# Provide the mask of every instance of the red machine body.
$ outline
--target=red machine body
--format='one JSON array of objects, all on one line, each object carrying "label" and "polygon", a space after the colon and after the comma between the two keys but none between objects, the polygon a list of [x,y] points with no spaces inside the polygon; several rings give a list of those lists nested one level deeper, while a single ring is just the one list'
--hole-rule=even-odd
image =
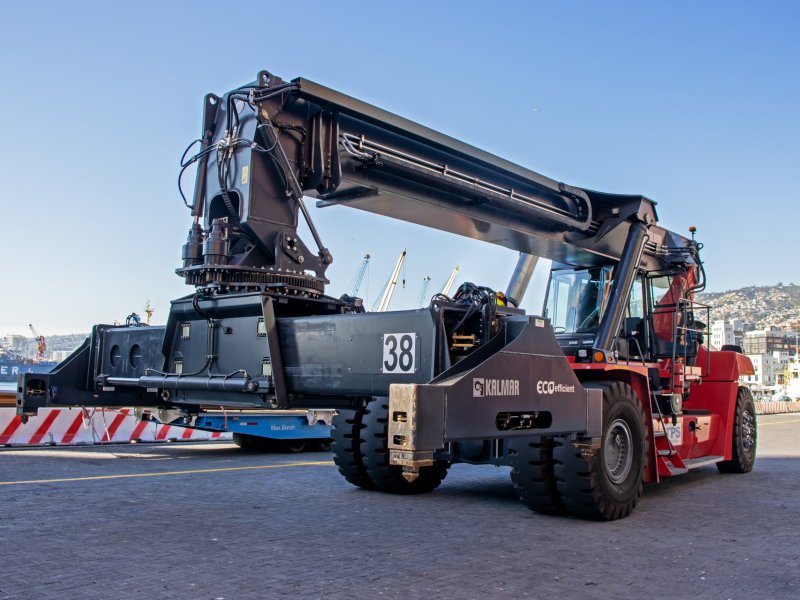
[{"label": "red machine body", "polygon": [[652,369],[657,369],[660,379],[668,379],[674,372],[668,360],[657,363],[576,363],[573,357],[569,357],[580,381],[621,381],[631,386],[642,403],[648,426],[647,435],[649,439],[647,464],[645,470],[645,482],[658,482],[661,477],[669,477],[685,473],[692,468],[731,459],[735,408],[740,376],[754,374],[753,364],[747,356],[733,351],[712,351],[701,345],[697,359],[697,366],[686,369],[681,376],[676,376],[676,383],[689,390],[683,406],[683,414],[674,416],[654,414],[652,403],[645,400],[653,397],[649,376]]}]

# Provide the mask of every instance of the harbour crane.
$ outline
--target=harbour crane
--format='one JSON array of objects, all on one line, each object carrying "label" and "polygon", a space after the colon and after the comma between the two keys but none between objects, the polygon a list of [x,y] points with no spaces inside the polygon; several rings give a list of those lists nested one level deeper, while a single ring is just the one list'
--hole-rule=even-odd
[{"label": "harbour crane", "polygon": [[38,333],[35,327],[31,324],[28,325],[34,337],[36,344],[36,360],[43,360],[45,356],[47,349],[47,345],[45,337]]},{"label": "harbour crane", "polygon": [[441,293],[446,296],[448,295],[451,288],[460,269],[459,265],[456,265],[445,285]]},{"label": "harbour crane", "polygon": [[374,308],[373,312],[384,312],[388,310],[398,279],[402,267],[406,257],[406,250],[404,249],[400,254],[398,260],[387,284],[381,300],[376,309]]},{"label": "harbour crane", "polygon": [[151,324],[151,320],[155,310],[152,306],[150,301],[149,298],[146,302],[146,305],[144,311],[146,315],[146,324],[149,325]]},{"label": "harbour crane", "polygon": [[423,280],[422,286],[418,297],[417,304],[417,308],[421,308],[427,304],[427,293],[431,279],[431,276],[425,276]]},{"label": "harbour crane", "polygon": [[363,259],[347,290],[347,295],[353,297],[357,296],[369,265],[370,258],[370,254],[366,253]]}]

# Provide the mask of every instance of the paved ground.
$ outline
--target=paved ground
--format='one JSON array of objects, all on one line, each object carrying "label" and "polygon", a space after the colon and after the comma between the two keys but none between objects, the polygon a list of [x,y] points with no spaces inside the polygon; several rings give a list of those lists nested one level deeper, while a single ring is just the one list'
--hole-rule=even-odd
[{"label": "paved ground", "polygon": [[83,449],[0,450],[0,598],[28,599],[157,598],[227,599],[252,598],[647,598],[798,598],[800,590],[800,415],[779,415],[760,418],[759,461],[750,475],[719,475],[713,466],[647,489],[633,517],[609,524],[539,516],[523,507],[514,496],[506,469],[456,465],[438,491],[426,496],[396,497],[358,490],[341,479],[327,454],[257,455],[242,453],[230,444],[163,445]]}]

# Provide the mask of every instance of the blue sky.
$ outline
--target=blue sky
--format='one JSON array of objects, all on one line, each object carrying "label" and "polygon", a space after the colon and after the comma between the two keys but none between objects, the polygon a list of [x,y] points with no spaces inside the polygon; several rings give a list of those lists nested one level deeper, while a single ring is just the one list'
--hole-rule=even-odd
[{"label": "blue sky", "polygon": [[[178,159],[186,144],[199,134],[202,97],[251,81],[263,67],[287,79],[303,76],[388,109],[567,183],[610,192],[642,193],[657,201],[663,225],[681,232],[697,225],[712,290],[800,280],[796,248],[800,213],[795,177],[800,165],[800,44],[796,29],[800,4],[792,2],[335,2],[262,2],[254,4],[211,2],[5,2],[0,5],[0,105],[3,119],[0,167],[2,229],[0,335],[25,331],[30,321],[44,334],[87,331],[92,323],[119,320],[151,300],[159,323],[166,318],[170,299],[191,292],[174,273],[190,220],[177,194]],[[334,255],[329,292],[337,295],[346,288],[366,251],[371,254],[369,301],[373,301],[403,248],[408,248],[405,289],[399,288],[392,307],[413,307],[424,276],[432,276],[431,290],[442,285],[455,264],[461,265],[460,278],[504,290],[516,260],[514,252],[342,208],[313,211],[324,240]]]}]

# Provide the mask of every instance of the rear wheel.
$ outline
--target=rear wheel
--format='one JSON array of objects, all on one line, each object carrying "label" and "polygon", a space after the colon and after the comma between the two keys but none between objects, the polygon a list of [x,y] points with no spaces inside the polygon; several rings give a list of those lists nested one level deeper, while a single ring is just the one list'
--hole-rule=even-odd
[{"label": "rear wheel", "polygon": [[282,447],[286,452],[291,453],[301,453],[306,450],[307,445],[307,441],[304,439],[289,439],[291,440],[286,440],[282,443]]},{"label": "rear wheel", "polygon": [[241,449],[253,452],[271,452],[275,450],[274,443],[270,439],[257,436],[251,434],[235,433],[233,435],[233,442]]},{"label": "rear wheel", "polygon": [[370,478],[381,491],[397,494],[414,494],[427,493],[438,487],[446,475],[449,467],[449,462],[438,460],[431,466],[420,468],[418,477],[412,481],[405,480],[402,473],[402,467],[389,464],[388,431],[389,400],[385,397],[378,397],[368,404],[363,417],[364,431],[364,440],[361,445],[361,450],[365,467]]},{"label": "rear wheel", "polygon": [[508,443],[511,466],[511,478],[515,490],[524,504],[538,513],[553,515],[561,515],[567,512],[559,493],[554,472],[554,464],[553,454],[554,442],[552,437],[517,437],[509,439]]},{"label": "rear wheel", "polygon": [[755,407],[751,392],[747,387],[740,387],[738,390],[734,415],[732,442],[732,459],[717,463],[718,471],[726,473],[746,473],[751,471],[754,465],[756,453],[757,433],[757,427]]},{"label": "rear wheel", "polygon": [[553,453],[555,463],[554,472],[561,499],[568,511],[580,517],[604,520],[614,520],[628,516],[636,505],[642,493],[647,447],[645,416],[640,402],[634,391],[629,385],[619,382],[596,382],[583,384],[585,388],[594,388],[603,390],[603,433],[600,449],[586,453],[581,449],[573,447],[568,437],[556,438]]},{"label": "rear wheel", "polygon": [[342,476],[350,483],[360,488],[373,490],[378,488],[368,474],[364,464],[361,449],[364,428],[362,421],[364,413],[363,409],[356,410],[344,409],[338,411],[333,420],[331,446],[334,462]]}]

